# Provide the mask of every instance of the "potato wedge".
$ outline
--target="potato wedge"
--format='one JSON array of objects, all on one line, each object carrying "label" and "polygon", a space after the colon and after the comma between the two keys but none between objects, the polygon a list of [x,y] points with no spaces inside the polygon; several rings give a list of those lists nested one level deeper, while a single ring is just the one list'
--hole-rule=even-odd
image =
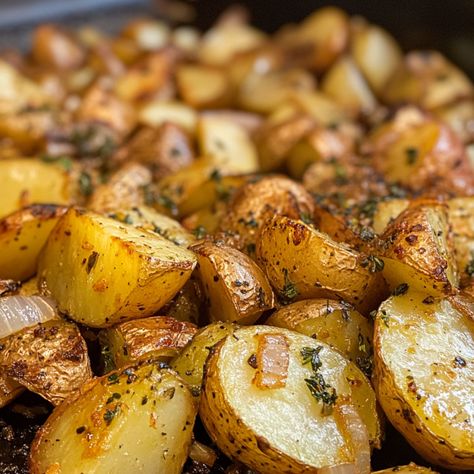
[{"label": "potato wedge", "polygon": [[105,341],[115,364],[117,368],[136,362],[141,358],[147,356],[165,361],[170,359],[178,353],[193,337],[196,331],[196,326],[191,323],[178,321],[170,317],[162,316],[153,317],[124,322],[105,330],[106,334]]},{"label": "potato wedge", "polygon": [[[38,272],[39,286],[49,292],[58,303],[59,309],[73,319],[93,327],[107,327],[117,323],[154,314],[174,296],[189,278],[197,260],[190,251],[176,245],[162,237],[93,213],[77,209],[70,209],[60,220],[52,232],[40,257]],[[60,274],[57,270],[59,265],[62,269]]]},{"label": "potato wedge", "polygon": [[267,325],[289,329],[321,341],[338,350],[347,358],[355,363],[369,378],[372,370],[373,340],[373,326],[369,320],[363,316],[350,305],[341,301],[325,299],[312,299],[299,301],[283,307],[272,314],[266,321]]},{"label": "potato wedge", "polygon": [[189,248],[196,253],[198,261],[197,274],[206,297],[206,303],[210,321],[225,321],[236,322],[240,324],[253,324],[265,311],[274,308],[274,296],[270,285],[264,273],[251,258],[235,249],[224,245],[213,244],[207,240],[193,245]]},{"label": "potato wedge", "polygon": [[220,322],[208,325],[198,331],[195,335],[190,343],[171,361],[170,365],[191,388],[193,394],[199,395],[204,375],[204,368],[206,360],[213,346],[230,334],[239,327],[236,324],[228,322]]},{"label": "potato wedge", "polygon": [[404,466],[398,466],[382,470],[376,471],[372,474],[390,474],[394,472],[397,472],[409,474],[439,474],[430,468],[419,466],[413,463],[409,464]]},{"label": "potato wedge", "polygon": [[72,189],[68,173],[62,168],[53,164],[48,164],[38,160],[28,159],[6,159],[0,161],[0,175],[2,178],[2,191],[0,195],[0,217],[3,217],[29,204],[38,203],[66,205],[72,202]]},{"label": "potato wedge", "polygon": [[[345,359],[336,351],[325,344],[303,335],[283,329],[264,326],[252,326],[236,330],[213,349],[207,361],[200,406],[200,416],[210,436],[221,450],[230,457],[261,473],[282,472],[303,473],[316,473],[319,468],[354,462],[355,456],[352,440],[345,436],[335,416],[337,400],[349,396],[368,433],[371,443],[378,444],[380,427],[375,405],[375,395],[368,381],[355,365]],[[286,350],[278,355],[287,358],[285,385],[278,388],[258,388],[255,374],[263,368],[258,365],[258,353],[261,339],[269,336],[286,343]],[[313,398],[307,382],[317,372],[325,381],[325,390],[332,393],[332,397],[325,398],[326,404]],[[313,371],[304,354],[319,354],[317,370]],[[278,429],[274,428],[278,419]]]},{"label": "potato wedge", "polygon": [[75,392],[92,377],[86,344],[75,324],[59,319],[56,319],[27,328],[1,340],[0,369],[9,378],[43,397],[55,405],[59,404],[66,398]]},{"label": "potato wedge", "polygon": [[474,415],[472,404],[474,397],[474,386],[472,382],[474,375],[474,333],[473,300],[456,297],[438,300],[425,294],[410,291],[403,295],[392,297],[381,305],[376,318],[374,344],[375,349],[374,364],[375,386],[381,406],[391,422],[423,457],[434,464],[451,469],[469,470],[474,468],[474,429],[471,421]]},{"label": "potato wedge", "polygon": [[138,122],[149,126],[156,127],[168,122],[173,123],[181,127],[190,133],[194,133],[197,121],[197,113],[194,109],[183,103],[179,102],[161,101],[151,101],[143,105],[138,112]]},{"label": "potato wedge", "polygon": [[179,474],[187,457],[192,438],[192,430],[196,413],[196,409],[192,394],[174,372],[160,368],[156,362],[148,362],[116,371],[94,380],[56,409],[37,433],[30,452],[29,465],[32,474],[44,474],[54,472],[77,474],[84,472],[113,472],[118,474],[134,472],[149,474],[160,472],[172,474]]},{"label": "potato wedge", "polygon": [[394,292],[400,285],[406,285],[434,296],[452,293],[459,283],[459,279],[454,256],[454,246],[453,237],[449,227],[447,206],[433,201],[429,201],[424,204],[415,202],[390,223],[380,238],[384,241],[382,258],[384,262],[383,275]]},{"label": "potato wedge", "polygon": [[380,273],[371,267],[363,256],[344,244],[335,242],[326,235],[303,223],[283,216],[275,216],[261,229],[256,249],[257,260],[266,273],[272,285],[283,300],[288,301],[296,299],[340,297],[353,305],[364,314],[375,308],[385,295],[385,283]]},{"label": "potato wedge", "polygon": [[219,226],[219,230],[228,232],[239,236],[241,245],[239,249],[248,254],[253,256],[259,230],[267,220],[276,214],[286,215],[295,218],[307,218],[311,216],[314,210],[314,203],[312,197],[300,184],[280,175],[265,177],[256,182],[247,184],[239,189],[229,204],[228,209]]},{"label": "potato wedge", "polygon": [[60,216],[67,211],[67,207],[44,204],[38,204],[24,208],[9,215],[0,220],[0,245],[2,249],[0,256],[0,278],[11,279],[22,281],[31,277],[36,273],[38,256],[49,235]]}]

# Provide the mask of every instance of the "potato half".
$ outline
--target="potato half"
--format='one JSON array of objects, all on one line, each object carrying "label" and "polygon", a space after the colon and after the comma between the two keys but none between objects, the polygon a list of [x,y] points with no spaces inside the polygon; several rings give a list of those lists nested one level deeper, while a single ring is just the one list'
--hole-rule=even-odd
[{"label": "potato half", "polygon": [[267,319],[266,324],[292,330],[324,342],[340,351],[344,356],[357,365],[369,377],[372,369],[373,340],[373,327],[370,321],[363,316],[350,305],[341,301],[325,299],[313,299],[300,301],[284,306],[275,312]]},{"label": "potato half", "polygon": [[158,316],[124,322],[106,330],[106,342],[116,366],[121,367],[136,361],[145,355],[160,358],[160,360],[168,360],[177,354],[193,337],[197,329],[195,325],[191,323],[178,321],[170,317],[162,316]]},{"label": "potato half", "polygon": [[179,474],[186,459],[191,442],[196,409],[192,394],[174,372],[162,369],[156,363],[148,362],[140,365],[128,367],[94,380],[56,409],[37,433],[30,452],[30,469],[33,474],[103,472],[118,474],[136,472],[147,474],[160,473]]},{"label": "potato half", "polygon": [[229,321],[244,324],[254,323],[264,311],[274,308],[274,299],[273,292],[265,274],[250,257],[228,246],[215,244],[206,241],[195,244],[190,248],[197,254],[198,264],[197,272],[207,299],[207,307],[211,321]]},{"label": "potato half", "polygon": [[376,307],[385,294],[385,284],[380,272],[372,272],[372,267],[364,256],[354,251],[344,244],[335,242],[326,235],[303,223],[283,216],[276,216],[263,227],[258,240],[256,252],[257,258],[273,286],[283,299],[287,300],[312,298],[339,297],[352,304],[364,314]]},{"label": "potato half", "polygon": [[38,272],[39,284],[57,300],[59,309],[73,319],[93,327],[107,327],[119,322],[151,315],[172,299],[189,278],[196,263],[195,255],[186,249],[178,246],[164,238],[88,211],[70,209],[60,220],[52,232],[40,257]]},{"label": "potato half", "polygon": [[0,256],[0,278],[10,279],[22,281],[32,277],[36,272],[38,256],[49,235],[60,216],[66,212],[67,207],[44,204],[36,204],[15,212],[0,220],[0,245],[2,249]]},{"label": "potato half", "polygon": [[[303,335],[283,329],[264,326],[253,326],[237,330],[214,348],[207,361],[200,407],[200,416],[209,434],[221,450],[230,457],[261,473],[289,472],[294,473],[317,473],[319,468],[354,462],[356,454],[350,437],[344,433],[335,416],[337,409],[331,410],[312,396],[307,384],[313,373],[311,364],[304,362],[303,352],[318,353],[319,373],[324,378],[326,390],[334,388],[338,398],[350,397],[355,408],[368,432],[368,437],[372,443],[379,444],[380,426],[376,411],[375,395],[368,381],[355,365],[345,359],[336,351],[325,344]],[[257,379],[259,372],[265,374],[264,363],[271,373],[272,362],[277,363],[276,359],[286,359],[286,366],[280,374],[285,376],[275,388],[259,387]],[[262,338],[272,337],[280,341],[278,353],[262,357],[259,365],[259,353]]]},{"label": "potato half", "polygon": [[439,300],[424,294],[409,291],[405,295],[391,297],[381,305],[376,319],[374,345],[375,349],[374,364],[375,386],[379,402],[390,421],[422,456],[432,463],[451,469],[474,470],[474,409],[472,403],[474,399],[474,300],[457,297]]}]

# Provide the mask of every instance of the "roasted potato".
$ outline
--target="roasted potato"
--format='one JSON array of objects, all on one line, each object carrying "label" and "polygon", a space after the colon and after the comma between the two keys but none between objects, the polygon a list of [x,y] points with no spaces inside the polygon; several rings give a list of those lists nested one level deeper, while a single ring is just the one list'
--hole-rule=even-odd
[{"label": "roasted potato", "polygon": [[201,319],[202,307],[203,303],[202,292],[198,281],[192,276],[179,291],[175,297],[166,305],[160,310],[160,313],[178,320],[178,321],[189,322],[197,325]]},{"label": "roasted potato", "polygon": [[350,305],[341,301],[325,299],[312,299],[299,301],[283,307],[272,314],[266,321],[266,325],[281,327],[295,331],[323,342],[338,350],[347,358],[355,363],[369,378],[372,370],[373,338],[373,327],[370,321],[363,316]]},{"label": "roasted potato", "polygon": [[383,274],[393,291],[398,291],[403,287],[411,287],[434,296],[452,293],[458,285],[459,280],[454,255],[454,244],[448,221],[447,206],[440,203],[428,201],[424,204],[415,202],[390,223],[381,236],[383,243],[382,255],[384,263]]},{"label": "roasted potato", "polygon": [[17,294],[22,285],[22,283],[18,281],[15,281],[10,279],[4,280],[6,279],[1,279],[0,282],[0,297],[9,296],[13,296],[11,295]]},{"label": "roasted potato", "polygon": [[3,372],[0,376],[0,408],[2,408],[13,400],[25,390],[23,386],[11,378],[6,375]]},{"label": "roasted potato", "polygon": [[186,459],[192,439],[192,432],[196,411],[195,403],[191,392],[174,372],[160,368],[156,362],[148,362],[125,368],[96,379],[85,386],[56,409],[37,433],[31,449],[29,463],[32,474],[45,474],[55,472],[67,472],[73,474],[98,471],[104,472],[127,473],[137,471],[150,474],[156,472],[179,474]]},{"label": "roasted potato", "polygon": [[438,300],[425,294],[410,291],[405,294],[391,297],[381,305],[376,318],[374,344],[375,351],[374,360],[375,386],[380,404],[391,422],[423,457],[434,464],[451,469],[469,470],[474,468],[474,430],[470,421],[473,415],[472,401],[474,397],[473,373],[474,367],[474,335],[473,300],[456,297]]},{"label": "roasted potato", "polygon": [[0,217],[3,217],[21,208],[34,203],[38,203],[65,205],[71,203],[73,198],[72,187],[68,172],[63,168],[54,164],[48,164],[38,160],[28,159],[6,159],[0,161],[0,175],[2,178],[2,191],[0,195]]},{"label": "roasted potato", "polygon": [[[380,425],[375,406],[375,395],[369,383],[358,368],[324,343],[291,331],[263,326],[252,326],[236,330],[213,349],[207,361],[200,406],[200,417],[212,439],[225,454],[249,467],[262,473],[279,472],[305,473],[316,472],[321,467],[355,463],[362,450],[368,449],[369,442],[379,445]],[[346,432],[344,418],[338,407],[338,402],[348,400],[360,431],[366,431],[365,442],[354,444],[353,434],[356,423],[353,418],[352,433]],[[317,377],[321,384],[318,389],[311,390],[311,381]],[[274,428],[278,419],[278,429]]]},{"label": "roasted potato", "polygon": [[197,274],[206,297],[206,304],[210,321],[225,321],[236,322],[240,324],[252,324],[261,316],[263,312],[274,307],[274,298],[272,289],[264,273],[251,258],[235,249],[224,245],[214,244],[208,241],[195,243],[190,249],[196,254],[198,262]]},{"label": "roasted potato", "polygon": [[0,245],[2,249],[0,256],[0,278],[23,281],[31,277],[36,273],[38,256],[49,235],[60,216],[66,212],[67,207],[45,204],[38,204],[24,208],[9,215],[0,220]]},{"label": "roasted potato", "polygon": [[217,323],[213,323],[199,330],[188,345],[171,361],[170,365],[172,369],[176,371],[191,388],[194,394],[199,394],[201,389],[204,373],[204,368],[206,360],[213,346],[230,334],[239,327],[236,324],[228,322],[221,322]]},{"label": "roasted potato", "polygon": [[59,404],[69,396],[73,394],[92,377],[89,359],[86,344],[75,324],[59,319],[55,319],[24,329],[1,340],[0,363],[1,372],[9,378],[43,397],[55,405]]},{"label": "roasted potato", "polygon": [[[70,209],[60,220],[51,234],[40,257],[38,270],[39,286],[56,298],[60,310],[76,321],[95,327],[107,327],[117,323],[154,314],[174,296],[189,278],[196,263],[195,255],[162,237],[93,213],[77,209]],[[60,274],[57,270],[58,264],[62,270]]]},{"label": "roasted potato", "polygon": [[354,251],[345,244],[337,243],[324,234],[304,223],[284,216],[275,216],[261,229],[256,249],[257,260],[267,275],[272,285],[281,298],[287,302],[296,299],[339,297],[352,304],[364,314],[377,307],[385,293],[385,284],[378,268],[372,266],[369,259]]},{"label": "roasted potato", "polygon": [[373,217],[372,226],[374,230],[377,234],[382,234],[388,225],[390,224],[409,206],[410,202],[408,199],[398,198],[400,199],[395,199],[385,200],[378,202],[374,211]]},{"label": "roasted potato", "polygon": [[425,467],[419,466],[413,463],[403,466],[398,466],[374,472],[374,474],[390,474],[394,472],[398,472],[410,474],[428,474],[430,473],[435,474],[439,474],[436,472],[429,468]]},{"label": "roasted potato", "polygon": [[195,131],[197,120],[197,112],[192,108],[181,102],[161,101],[151,101],[140,108],[138,114],[138,121],[143,124],[148,126],[155,127],[159,126],[167,122],[173,123],[181,127],[191,133]]},{"label": "roasted potato", "polygon": [[137,361],[144,356],[148,356],[165,361],[170,359],[178,353],[193,337],[196,331],[196,326],[188,322],[181,322],[167,316],[157,316],[148,318],[134,320],[118,324],[106,330],[105,341],[116,367],[121,367]]},{"label": "roasted potato", "polygon": [[314,203],[312,197],[301,185],[282,176],[276,175],[264,177],[256,182],[247,184],[240,188],[229,203],[227,213],[221,221],[219,230],[237,234],[240,238],[241,245],[240,249],[249,255],[253,255],[259,231],[265,222],[275,214],[280,214],[295,218],[311,218],[314,208]]}]

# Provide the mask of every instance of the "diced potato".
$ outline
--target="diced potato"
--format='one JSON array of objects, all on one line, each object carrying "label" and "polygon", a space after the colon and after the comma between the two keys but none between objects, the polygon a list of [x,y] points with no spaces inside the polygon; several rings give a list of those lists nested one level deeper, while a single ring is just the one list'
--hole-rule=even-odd
[{"label": "diced potato", "polygon": [[263,312],[274,307],[274,301],[273,292],[264,273],[248,256],[228,246],[215,244],[206,241],[195,244],[190,248],[197,254],[198,264],[197,274],[207,299],[206,304],[211,321],[224,321],[237,322],[241,324],[252,324],[261,316]]},{"label": "diced potato", "polygon": [[[353,463],[357,455],[353,441],[343,428],[344,415],[339,416],[338,403],[349,397],[356,417],[360,420],[361,429],[366,427],[367,448],[369,441],[378,446],[380,433],[380,423],[377,415],[375,396],[369,383],[357,367],[324,343],[288,330],[263,326],[249,326],[235,331],[213,349],[207,361],[200,406],[200,417],[212,439],[225,454],[250,468],[264,473],[277,472],[310,473],[324,467]],[[256,373],[266,368],[257,364],[260,341],[271,336],[286,344],[287,349],[267,357],[266,364],[279,363],[276,359],[286,358],[287,362],[284,385],[277,388],[259,387],[255,378]],[[325,404],[320,392],[311,392],[308,383],[316,374],[325,381]],[[312,365],[310,361],[316,352],[317,364]],[[274,428],[277,419],[278,429]]]},{"label": "diced potato", "polygon": [[402,285],[415,288],[419,291],[435,296],[452,293],[458,285],[459,278],[455,262],[453,237],[449,228],[447,206],[436,202],[429,202],[423,203],[414,203],[404,211],[390,224],[386,228],[380,239],[384,240],[383,249],[383,259],[384,263],[383,274],[392,290],[396,291]]},{"label": "diced potato", "polygon": [[165,22],[152,19],[147,18],[143,19],[138,19],[128,23],[122,33],[122,35],[133,40],[141,49],[153,51],[163,48],[169,42],[171,33],[170,27]]},{"label": "diced potato", "polygon": [[247,131],[241,126],[232,121],[219,116],[207,115],[203,115],[199,120],[197,134],[201,155],[213,157],[217,167],[223,167],[233,173],[253,173],[258,171],[259,165],[257,151]]},{"label": "diced potato", "polygon": [[189,65],[183,64],[178,66],[176,73],[176,77],[179,94],[185,103],[195,108],[199,109],[203,108],[224,107],[230,103],[231,86],[225,70],[208,66],[200,65]]},{"label": "diced potato", "polygon": [[292,330],[321,341],[340,351],[344,356],[355,363],[369,378],[372,370],[373,340],[373,327],[369,320],[363,316],[350,305],[341,301],[322,299],[315,299],[296,302],[281,308],[271,315],[265,324]]},{"label": "diced potato", "polygon": [[0,161],[0,171],[2,190],[0,194],[0,217],[3,217],[23,207],[33,203],[58,204],[69,204],[72,199],[72,188],[68,173],[62,168],[53,164],[48,164],[38,160],[28,159],[6,159]]},{"label": "diced potato", "polygon": [[206,360],[210,353],[211,348],[239,327],[233,323],[225,322],[211,324],[199,330],[188,345],[182,350],[178,356],[173,359],[170,365],[172,369],[176,371],[191,388],[194,394],[199,394],[201,389],[204,373],[204,368]]},{"label": "diced potato", "polygon": [[474,466],[474,427],[469,421],[473,415],[474,386],[472,382],[474,375],[474,337],[473,300],[457,297],[437,300],[424,294],[410,291],[403,295],[392,297],[381,305],[376,318],[374,344],[375,349],[374,364],[375,386],[380,404],[390,421],[427,461],[451,470],[472,470]]},{"label": "diced potato", "polygon": [[183,103],[177,102],[155,101],[151,101],[139,108],[138,117],[139,122],[149,126],[156,127],[166,122],[170,122],[180,126],[184,129],[193,134],[197,121],[197,112],[192,108]]},{"label": "diced potato", "polygon": [[117,368],[137,361],[144,356],[151,356],[160,360],[168,360],[175,356],[193,337],[196,331],[196,325],[186,322],[181,322],[167,316],[157,316],[120,323],[106,330],[106,343],[115,364]]},{"label": "diced potato", "polygon": [[0,245],[2,249],[0,256],[0,278],[23,281],[31,277],[36,273],[38,256],[49,235],[60,216],[66,212],[66,207],[44,204],[38,204],[24,208],[9,215],[0,220]]},{"label": "diced potato", "polygon": [[75,324],[59,319],[54,319],[45,323],[27,328],[1,340],[0,366],[1,372],[14,381],[43,397],[55,405],[59,404],[65,399],[74,393],[92,377],[86,344]]},{"label": "diced potato", "polygon": [[261,229],[256,249],[257,260],[267,275],[273,287],[283,300],[338,297],[352,304],[364,314],[377,307],[385,294],[385,285],[382,277],[376,268],[372,268],[363,256],[344,244],[335,242],[326,235],[303,223],[283,216],[275,216]]},{"label": "diced potato", "polygon": [[349,56],[345,56],[337,61],[329,70],[326,74],[321,85],[321,90],[327,94],[340,104],[355,114],[361,113],[371,113],[377,106],[376,100],[357,66]]},{"label": "diced potato", "polygon": [[438,108],[434,111],[435,115],[449,125],[455,132],[464,144],[468,144],[474,142],[474,128],[472,124],[474,121],[474,99],[467,99],[442,107]]},{"label": "diced potato", "polygon": [[439,474],[430,468],[419,466],[413,463],[411,463],[405,466],[399,466],[388,468],[383,470],[375,471],[374,474],[390,474],[394,472],[399,472],[403,474]]},{"label": "diced potato", "polygon": [[37,433],[30,452],[30,469],[33,474],[57,473],[106,472],[121,474],[136,472],[147,474],[159,472],[170,474],[179,474],[186,460],[192,440],[192,433],[196,410],[192,394],[175,373],[160,368],[155,361],[126,368],[94,380],[56,409]]},{"label": "diced potato", "polygon": [[374,25],[369,25],[355,32],[351,44],[351,49],[354,60],[369,84],[378,96],[384,91],[384,87],[397,69],[403,60],[401,49],[392,36],[383,29]]},{"label": "diced potato", "polygon": [[136,228],[153,232],[163,237],[177,245],[187,247],[195,242],[196,238],[175,220],[163,214],[161,214],[152,208],[145,206],[140,206],[129,209],[119,210],[107,216],[124,223],[132,225]]},{"label": "diced potato", "polygon": [[57,302],[60,310],[76,321],[95,327],[106,327],[128,320],[152,315],[173,298],[190,276],[196,263],[195,256],[189,251],[176,245],[162,237],[93,213],[71,208],[60,220],[51,234],[40,257],[38,272],[39,285],[50,293]]},{"label": "diced potato", "polygon": [[409,200],[405,199],[393,199],[385,201],[381,201],[377,203],[375,212],[374,213],[372,226],[374,230],[377,234],[382,234],[388,225],[404,211],[409,205]]},{"label": "diced potato", "polygon": [[160,311],[160,313],[178,320],[195,324],[199,323],[201,318],[202,296],[202,291],[197,280],[191,277],[172,300],[164,307]]}]

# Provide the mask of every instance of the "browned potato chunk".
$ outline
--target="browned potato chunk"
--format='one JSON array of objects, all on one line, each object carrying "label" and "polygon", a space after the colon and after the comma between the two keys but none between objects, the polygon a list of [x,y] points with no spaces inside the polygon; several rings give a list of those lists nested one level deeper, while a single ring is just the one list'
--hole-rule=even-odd
[{"label": "browned potato chunk", "polygon": [[390,474],[394,472],[399,472],[403,474],[439,474],[430,468],[419,466],[413,463],[411,463],[405,466],[398,466],[374,472],[374,474]]},{"label": "browned potato chunk", "polygon": [[117,368],[137,361],[144,356],[151,356],[160,360],[169,360],[179,352],[193,337],[196,331],[196,325],[186,322],[181,322],[167,316],[158,316],[142,319],[138,319],[119,324],[106,330],[106,343],[115,364]]},{"label": "browned potato chunk", "polygon": [[283,307],[271,315],[266,324],[296,331],[320,341],[322,341],[338,350],[347,358],[353,362],[370,378],[372,369],[373,340],[373,327],[369,320],[363,316],[350,305],[341,301],[321,299],[299,301]]},{"label": "browned potato chunk", "polygon": [[236,234],[240,237],[241,250],[250,255],[254,253],[258,233],[265,222],[275,214],[280,214],[295,218],[311,218],[314,208],[313,200],[310,194],[299,184],[283,176],[276,175],[265,177],[254,183],[250,183],[240,188],[231,201],[227,212],[219,226],[220,230]]},{"label": "browned potato chunk", "polygon": [[0,278],[11,279],[23,281],[31,277],[36,273],[38,256],[49,235],[60,216],[66,212],[67,208],[62,206],[39,204],[24,208],[0,220],[0,245],[2,249],[0,256]]},{"label": "browned potato chunk", "polygon": [[13,379],[2,373],[0,376],[0,408],[2,408],[13,400],[24,391],[24,387]]},{"label": "browned potato chunk", "polygon": [[474,142],[474,99],[470,99],[462,100],[452,104],[435,109],[434,114],[450,126],[455,132],[464,144],[468,144]]},{"label": "browned potato chunk", "polygon": [[[200,406],[200,417],[212,439],[226,455],[261,473],[287,472],[296,473],[313,473],[324,467],[342,464],[355,464],[362,449],[369,455],[369,442],[378,445],[380,433],[380,424],[376,411],[375,395],[369,383],[357,367],[324,343],[288,330],[263,326],[251,326],[236,330],[214,348],[207,361]],[[356,447],[350,431],[346,431],[346,415],[340,411],[340,404],[350,397],[353,428],[356,423],[364,434],[364,441]],[[285,383],[273,387],[258,387],[256,377],[259,370],[269,376],[277,371]],[[325,395],[310,389],[311,376],[324,380]],[[263,350],[265,355],[258,365],[259,353]],[[275,430],[276,419],[279,426]]]},{"label": "browned potato chunk", "polygon": [[[107,327],[123,321],[152,315],[173,298],[189,278],[196,263],[194,254],[162,237],[93,213],[71,208],[59,221],[50,236],[40,258],[38,270],[39,286],[49,292],[57,302],[60,310],[79,322],[95,327]],[[62,272],[57,271],[59,265]]]},{"label": "browned potato chunk", "polygon": [[233,248],[208,242],[202,242],[194,245],[190,248],[197,254],[198,264],[197,272],[207,299],[207,307],[211,321],[224,321],[237,322],[241,324],[252,324],[261,316],[263,312],[274,307],[273,293],[266,277],[260,268],[246,255]]},{"label": "browned potato chunk", "polygon": [[377,234],[382,234],[388,225],[404,211],[409,205],[410,201],[406,199],[392,199],[390,200],[382,201],[377,203],[373,218],[372,226],[374,230]]},{"label": "browned potato chunk", "polygon": [[193,426],[196,414],[196,404],[190,391],[174,372],[160,368],[158,363],[150,361],[113,372],[95,380],[85,386],[56,409],[37,433],[30,452],[29,466],[32,474],[63,473],[78,474],[82,472],[110,472],[123,473],[140,472],[146,474],[160,473],[179,474],[186,460],[192,440]]},{"label": "browned potato chunk", "polygon": [[172,300],[160,310],[160,313],[178,320],[195,324],[199,324],[201,317],[201,309],[203,301],[201,288],[198,281],[193,277],[191,277]]},{"label": "browned potato chunk", "polygon": [[383,275],[394,291],[398,291],[401,287],[411,287],[434,296],[452,293],[458,285],[458,276],[455,262],[453,237],[449,228],[447,206],[436,202],[429,202],[423,203],[414,203],[404,211],[390,224],[386,228],[381,237],[383,241],[383,258],[384,262]]},{"label": "browned potato chunk", "polygon": [[459,296],[438,300],[425,294],[409,291],[403,295],[391,297],[382,304],[376,317],[374,343],[374,379],[377,398],[390,421],[416,450],[428,461],[451,470],[472,470],[474,466],[474,427],[469,421],[473,416],[474,385],[472,381],[474,376],[474,338],[473,299]]},{"label": "browned potato chunk", "polygon": [[59,319],[55,319],[45,323],[30,327],[1,340],[2,351],[0,353],[0,370],[9,378],[41,396],[56,405],[75,392],[92,377],[86,344],[75,324]]},{"label": "browned potato chunk", "polygon": [[326,235],[303,223],[284,216],[276,216],[267,222],[260,232],[256,250],[257,260],[266,273],[272,285],[283,300],[332,297],[339,297],[352,304],[364,314],[375,308],[385,295],[384,281],[377,268],[371,265],[368,259],[344,244],[335,242]]},{"label": "browned potato chunk", "polygon": [[168,122],[173,123],[181,127],[189,133],[194,133],[197,121],[197,112],[192,108],[183,103],[177,102],[161,101],[155,100],[142,105],[138,112],[138,118],[139,122],[147,126],[156,127]]}]

